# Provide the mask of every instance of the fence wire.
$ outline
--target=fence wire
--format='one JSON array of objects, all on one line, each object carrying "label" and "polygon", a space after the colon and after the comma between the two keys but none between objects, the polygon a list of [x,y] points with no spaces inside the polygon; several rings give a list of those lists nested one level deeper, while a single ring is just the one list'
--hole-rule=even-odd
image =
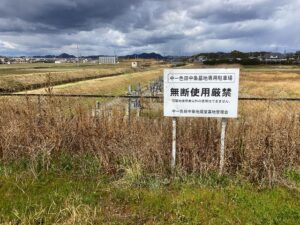
[{"label": "fence wire", "polygon": [[[96,116],[105,113],[111,114],[116,113],[122,113],[128,116],[134,116],[159,117],[163,116],[163,96],[161,95],[152,96],[148,95],[87,95],[65,94],[10,94],[12,93],[5,94],[1,93],[0,96],[3,96],[2,101],[12,101],[18,104],[24,104],[24,102],[29,102],[36,103],[37,108],[41,111],[43,107],[50,103],[56,102],[56,105],[61,108],[68,108],[68,110],[73,110],[79,106],[87,108],[92,116]],[[269,118],[274,117],[281,117],[283,116],[290,117],[294,116],[299,118],[300,110],[300,98],[262,98],[256,97],[254,98],[239,98],[239,118],[250,117],[256,118],[254,117],[268,116]]]}]

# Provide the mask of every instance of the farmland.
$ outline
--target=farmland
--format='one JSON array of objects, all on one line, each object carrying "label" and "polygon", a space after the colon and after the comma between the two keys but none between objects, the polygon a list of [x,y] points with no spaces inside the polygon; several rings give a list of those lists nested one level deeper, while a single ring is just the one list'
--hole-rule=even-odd
[{"label": "farmland", "polygon": [[34,89],[38,88],[42,88],[49,85],[49,84],[53,85],[64,84],[85,80],[89,80],[104,77],[114,76],[122,74],[127,73],[142,71],[152,70],[151,66],[143,69],[131,69],[130,65],[131,64],[127,62],[114,65],[82,64],[78,66],[75,64],[62,64],[57,65],[53,64],[26,64],[0,65],[0,90],[7,91],[18,91]]},{"label": "farmland", "polygon": [[[0,65],[0,90],[27,90],[27,93],[45,93],[45,87],[51,85],[54,93],[93,94],[124,94],[130,84],[135,85],[140,82],[144,87],[152,80],[162,75],[162,70],[171,65],[155,65],[142,69],[132,69],[129,62],[125,62],[117,65],[108,65],[82,64],[78,66],[75,64],[30,64]],[[298,97],[300,94],[300,68],[296,66],[240,66],[241,70],[240,96],[245,97]],[[210,67],[189,64],[185,68],[193,68]],[[30,88],[36,86],[32,92]],[[236,65],[231,65],[228,67],[233,67]],[[223,68],[223,65],[218,66]]]},{"label": "farmland", "polygon": [[[297,224],[300,220],[300,117],[300,102],[239,101],[239,118],[230,120],[227,126],[225,172],[222,176],[218,174],[220,131],[220,121],[216,119],[195,119],[183,118],[178,120],[178,163],[175,171],[170,170],[171,119],[163,117],[161,103],[143,100],[144,107],[148,112],[128,119],[126,112],[126,104],[101,111],[98,117],[92,117],[90,105],[84,103],[85,99],[75,98],[43,98],[41,104],[37,104],[36,98],[22,98],[0,97],[0,196],[0,223],[43,224],[242,224]],[[49,84],[48,89],[43,88],[27,91],[27,93],[47,93],[51,87],[51,93],[78,94],[106,94],[119,95],[127,93],[127,85],[141,83],[144,88],[153,80],[162,75],[162,69],[170,65],[154,65],[138,71],[133,70],[127,65],[122,64],[114,67],[94,65],[78,68],[74,65],[62,65],[50,67],[34,68],[24,65],[24,68],[0,67],[0,82],[9,78],[11,83],[18,82],[26,77],[25,84],[44,83],[49,73],[56,79],[66,79],[61,75],[66,73],[68,77],[78,77],[102,74],[122,73],[115,76],[78,81],[55,85]],[[300,96],[300,68],[295,66],[277,67],[273,66],[241,67],[240,97],[283,97],[288,98]],[[89,99],[93,106],[97,99]],[[188,65],[189,69],[199,65]],[[1,87],[6,87],[4,82]]]},{"label": "farmland", "polygon": [[268,69],[262,69],[256,68],[246,69],[242,74],[241,79],[241,83],[240,92],[246,96],[257,96],[280,97],[300,97],[300,72],[298,69],[294,69],[287,67],[286,69],[282,68],[278,70],[270,68]]},{"label": "farmland", "polygon": [[[111,94],[120,95],[126,93],[128,85],[140,83],[145,86],[152,80],[159,77],[162,73],[162,69],[153,69],[155,70],[126,73],[119,76],[115,76],[104,78],[100,78],[76,83],[72,83],[61,85],[56,86],[52,88],[53,93],[62,93],[66,94],[70,93],[79,94]],[[38,89],[33,91],[29,91],[26,93],[44,93],[47,91],[44,89]]]}]

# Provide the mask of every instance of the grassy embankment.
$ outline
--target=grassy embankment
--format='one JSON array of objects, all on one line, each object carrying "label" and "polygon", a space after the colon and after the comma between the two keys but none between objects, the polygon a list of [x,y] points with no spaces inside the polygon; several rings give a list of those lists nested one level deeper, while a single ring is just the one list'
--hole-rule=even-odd
[{"label": "grassy embankment", "polygon": [[[171,178],[147,177],[132,173],[132,171],[126,171],[122,178],[118,178],[104,175],[100,176],[96,171],[99,169],[94,163],[90,157],[83,157],[75,159],[63,158],[47,172],[40,171],[35,177],[31,169],[20,166],[15,167],[11,166],[7,167],[0,165],[0,223],[7,224],[282,224],[298,224],[300,220],[300,194],[283,187],[275,187],[271,189],[261,187],[236,179],[211,175],[204,177],[189,176]],[[289,173],[288,177],[298,182],[300,188],[300,174]]]}]

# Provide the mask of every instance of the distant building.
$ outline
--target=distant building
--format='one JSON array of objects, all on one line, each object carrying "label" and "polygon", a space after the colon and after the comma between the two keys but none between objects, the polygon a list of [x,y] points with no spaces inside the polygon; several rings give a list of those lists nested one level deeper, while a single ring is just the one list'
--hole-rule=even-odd
[{"label": "distant building", "polygon": [[265,57],[265,62],[283,62],[287,61],[287,58],[285,57],[286,56],[280,53],[269,53],[271,54],[266,54]]},{"label": "distant building", "polygon": [[118,57],[114,56],[102,56],[100,57],[99,58],[99,64],[114,64],[118,63]]}]

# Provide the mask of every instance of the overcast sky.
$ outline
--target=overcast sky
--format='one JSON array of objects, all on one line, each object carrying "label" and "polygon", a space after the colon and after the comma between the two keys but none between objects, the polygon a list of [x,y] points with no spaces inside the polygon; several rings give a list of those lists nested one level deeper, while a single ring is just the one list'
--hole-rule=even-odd
[{"label": "overcast sky", "polygon": [[114,54],[114,52],[120,55],[145,52],[156,52],[166,55],[188,55],[200,52],[223,51],[227,52],[232,50],[251,51],[259,50],[272,51],[293,51],[300,50],[300,0],[0,0],[0,55],[28,55],[59,54],[63,52],[77,55],[76,45],[79,45],[80,55]]}]

